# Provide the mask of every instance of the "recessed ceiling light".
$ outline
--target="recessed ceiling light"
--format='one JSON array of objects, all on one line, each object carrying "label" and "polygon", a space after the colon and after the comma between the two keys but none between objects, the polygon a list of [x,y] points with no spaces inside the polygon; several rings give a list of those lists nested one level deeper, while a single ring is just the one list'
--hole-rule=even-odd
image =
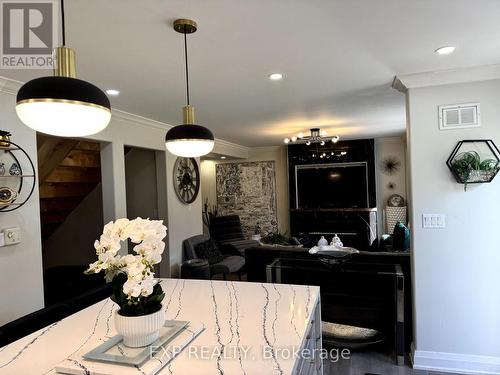
[{"label": "recessed ceiling light", "polygon": [[120,94],[120,91],[115,89],[107,89],[106,92],[108,95],[116,96]]},{"label": "recessed ceiling light", "polygon": [[224,159],[222,160],[226,159],[226,156],[221,156],[220,159]]},{"label": "recessed ceiling light", "polygon": [[277,81],[275,80],[281,80],[283,77],[284,76],[280,73],[273,73],[269,75],[269,79]]},{"label": "recessed ceiling light", "polygon": [[443,46],[445,47],[441,47],[435,50],[435,52],[441,55],[443,55],[450,54],[454,52],[456,48],[455,46]]}]

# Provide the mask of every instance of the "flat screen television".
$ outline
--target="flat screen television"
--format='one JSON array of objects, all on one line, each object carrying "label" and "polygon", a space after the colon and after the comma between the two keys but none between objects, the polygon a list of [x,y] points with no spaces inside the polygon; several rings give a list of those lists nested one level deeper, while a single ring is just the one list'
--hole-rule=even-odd
[{"label": "flat screen television", "polygon": [[368,208],[368,171],[366,162],[357,162],[355,163],[342,163],[303,165],[296,166],[296,201],[297,209],[318,209],[341,208]]}]

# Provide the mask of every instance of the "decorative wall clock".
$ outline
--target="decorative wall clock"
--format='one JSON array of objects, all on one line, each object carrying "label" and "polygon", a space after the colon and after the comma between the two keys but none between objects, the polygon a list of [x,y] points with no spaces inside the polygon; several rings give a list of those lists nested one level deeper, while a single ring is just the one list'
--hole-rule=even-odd
[{"label": "decorative wall clock", "polygon": [[178,197],[183,203],[188,204],[193,203],[196,199],[199,192],[200,184],[200,175],[198,165],[195,158],[186,158],[178,157],[175,163],[173,172],[174,174],[174,185],[175,191]]}]

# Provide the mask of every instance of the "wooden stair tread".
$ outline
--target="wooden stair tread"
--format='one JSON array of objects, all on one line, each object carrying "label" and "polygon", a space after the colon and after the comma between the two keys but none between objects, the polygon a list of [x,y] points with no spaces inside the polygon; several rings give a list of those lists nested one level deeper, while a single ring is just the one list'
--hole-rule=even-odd
[{"label": "wooden stair tread", "polygon": [[100,144],[95,142],[85,141],[79,141],[77,145],[74,148],[74,149],[81,150],[93,151],[99,154],[100,152]]},{"label": "wooden stair tread", "polygon": [[101,179],[100,172],[100,168],[93,168],[74,166],[73,167],[67,166],[58,166],[51,172],[45,180],[45,183],[57,183],[61,182],[72,183],[99,183]]},{"label": "wooden stair tread", "polygon": [[51,223],[51,224],[55,223],[59,223],[60,224],[64,222],[68,216],[72,211],[73,210],[66,210],[64,211],[60,211],[42,212],[41,215],[41,221],[45,224]]},{"label": "wooden stair tread", "polygon": [[41,213],[59,211],[63,211],[72,210],[78,206],[81,202],[81,197],[58,197],[54,198],[40,198],[40,207]]},{"label": "wooden stair tread", "polygon": [[59,165],[60,166],[72,166],[92,168],[100,168],[100,154],[92,151],[84,150],[79,150],[73,149]]},{"label": "wooden stair tread", "polygon": [[37,144],[39,167],[39,184],[40,210],[43,241],[47,240],[79,205],[90,192],[94,190],[101,180],[100,163],[100,144],[96,142],[54,137],[42,134],[37,134]]},{"label": "wooden stair tread", "polygon": [[40,197],[43,198],[71,197],[80,197],[85,196],[89,193],[95,188],[96,184],[88,183],[44,183],[40,188]]}]

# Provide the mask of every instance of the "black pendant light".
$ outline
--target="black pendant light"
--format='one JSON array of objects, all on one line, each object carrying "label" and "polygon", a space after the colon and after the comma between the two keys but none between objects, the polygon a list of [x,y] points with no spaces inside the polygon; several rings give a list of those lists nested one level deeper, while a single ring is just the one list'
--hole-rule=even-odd
[{"label": "black pendant light", "polygon": [[16,109],[17,115],[24,124],[37,131],[51,135],[73,137],[86,136],[100,132],[108,125],[111,117],[111,108],[109,100],[105,93],[97,87],[90,83],[76,78],[75,51],[66,47],[65,29],[64,0],[61,0],[62,38],[62,46],[55,48],[54,53],[56,61],[54,68],[54,76],[43,77],[31,80],[22,86],[17,94]]},{"label": "black pendant light", "polygon": [[205,155],[211,152],[214,147],[214,136],[210,130],[202,126],[194,124],[195,120],[194,113],[194,107],[190,105],[189,86],[189,77],[187,47],[187,35],[196,32],[197,28],[196,22],[186,19],[179,19],[174,22],[174,30],[185,35],[184,36],[185,64],[186,80],[186,87],[187,105],[183,107],[183,125],[179,125],[172,128],[167,132],[165,140],[168,151],[175,155],[183,157],[197,157]]}]

